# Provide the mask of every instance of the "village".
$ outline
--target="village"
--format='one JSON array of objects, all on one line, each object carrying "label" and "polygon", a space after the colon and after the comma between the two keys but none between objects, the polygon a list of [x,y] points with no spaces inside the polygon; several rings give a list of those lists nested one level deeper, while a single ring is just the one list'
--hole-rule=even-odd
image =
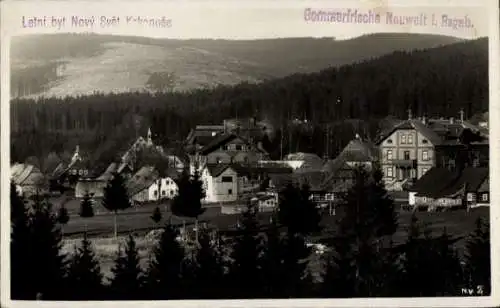
[{"label": "village", "polygon": [[[139,136],[125,153],[120,153],[120,158],[110,164],[102,174],[95,174],[77,146],[70,161],[61,161],[51,173],[43,175],[37,166],[18,163],[11,166],[11,176],[19,193],[26,197],[43,192],[53,195],[64,194],[66,200],[80,200],[88,193],[96,202],[103,197],[104,188],[115,173],[120,173],[126,178],[129,197],[136,209],[152,203],[168,203],[177,193],[176,182],[183,170],[188,170],[192,175],[196,169],[201,176],[206,197],[203,201],[204,207],[220,209],[219,214],[235,214],[241,212],[249,201],[257,205],[260,212],[272,212],[278,206],[278,192],[290,183],[309,186],[312,200],[330,215],[334,215],[336,203],[352,184],[354,168],[360,165],[370,168],[377,163],[383,171],[386,188],[403,210],[416,211],[439,211],[457,209],[468,209],[489,205],[489,161],[488,122],[484,122],[474,125],[467,121],[462,110],[457,118],[413,118],[409,109],[407,119],[400,121],[373,141],[356,134],[335,159],[320,157],[314,153],[288,153],[279,160],[271,160],[261,141],[268,128],[255,118],[226,120],[220,125],[198,125],[192,129],[185,141],[185,155],[174,155],[154,144],[150,128],[144,136]],[[158,165],[158,159],[147,159],[159,156],[162,163]]]}]

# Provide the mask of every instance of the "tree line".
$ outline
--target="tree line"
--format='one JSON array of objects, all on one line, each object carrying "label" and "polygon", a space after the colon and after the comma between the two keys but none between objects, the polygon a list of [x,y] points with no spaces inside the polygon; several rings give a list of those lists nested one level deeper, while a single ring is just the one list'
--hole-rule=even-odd
[{"label": "tree line", "polygon": [[[479,39],[432,49],[407,52],[396,52],[379,58],[308,74],[296,74],[255,84],[247,82],[232,86],[221,85],[211,89],[200,89],[183,92],[173,92],[104,94],[59,98],[15,99],[11,103],[12,147],[12,159],[20,162],[33,155],[41,159],[53,151],[58,153],[79,144],[82,148],[94,153],[108,152],[114,150],[128,138],[137,136],[134,117],[140,116],[148,122],[162,145],[170,147],[177,146],[186,136],[190,129],[199,124],[219,124],[225,119],[255,116],[270,121],[286,140],[285,150],[314,151],[320,155],[326,154],[333,155],[351,139],[352,130],[373,138],[380,129],[381,120],[389,116],[406,118],[409,107],[415,116],[456,116],[463,107],[467,117],[488,110],[488,39]],[[308,130],[298,130],[290,121],[297,118],[313,124]],[[327,142],[327,130],[331,136]],[[279,139],[273,141],[276,148]],[[95,160],[103,159],[96,154]]]},{"label": "tree line", "polygon": [[[60,223],[69,221],[52,211],[50,203],[41,196],[34,196],[30,206],[11,186],[11,295],[12,299],[75,300],[139,300],[256,298],[355,297],[457,296],[465,295],[490,295],[490,239],[488,223],[478,219],[476,229],[468,237],[464,259],[460,258],[453,244],[454,238],[444,230],[440,236],[432,236],[427,228],[413,218],[404,243],[394,243],[394,237],[398,222],[394,202],[385,191],[380,170],[367,171],[361,168],[355,171],[354,185],[342,198],[337,211],[338,220],[329,238],[329,249],[325,254],[322,267],[312,270],[311,259],[315,253],[308,243],[316,235],[325,231],[321,223],[321,213],[311,200],[307,185],[299,186],[289,185],[279,193],[279,204],[270,223],[265,226],[257,220],[257,208],[250,203],[241,217],[237,232],[229,238],[211,235],[205,230],[196,229],[197,235],[193,246],[183,245],[179,238],[179,229],[166,221],[153,248],[146,267],[141,265],[136,240],[133,235],[129,235],[126,244],[118,249],[109,282],[104,278],[90,239],[85,234],[73,254],[63,254]],[[197,217],[202,210],[200,200],[203,195],[201,181],[195,177],[185,178],[171,208],[179,216]],[[116,188],[107,190],[108,204],[115,204],[114,209],[123,208],[117,187],[123,184],[115,183]],[[161,219],[161,213],[157,207],[151,217],[158,223]],[[86,207],[84,216],[89,217],[89,204],[81,205]]]}]

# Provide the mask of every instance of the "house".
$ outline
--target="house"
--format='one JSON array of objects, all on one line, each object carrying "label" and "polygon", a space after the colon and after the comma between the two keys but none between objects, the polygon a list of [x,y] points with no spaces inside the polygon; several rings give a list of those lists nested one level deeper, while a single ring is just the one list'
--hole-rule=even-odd
[{"label": "house", "polygon": [[178,187],[176,181],[178,176],[173,173],[161,179],[153,166],[145,166],[135,173],[127,182],[127,188],[130,198],[135,202],[141,203],[144,202],[156,201],[160,199],[172,199],[178,194]]},{"label": "house", "polygon": [[204,201],[209,203],[216,202],[225,202],[236,201],[238,197],[238,174],[230,164],[206,164],[201,173],[201,178],[203,182],[203,186],[206,195]]},{"label": "house", "polygon": [[430,208],[473,207],[477,205],[479,197],[482,203],[483,196],[485,201],[489,201],[489,168],[474,168],[470,167],[462,169],[452,170],[445,168],[434,167],[420,179],[410,188],[409,195],[409,206],[415,208],[421,207]]},{"label": "house", "polygon": [[26,164],[14,164],[11,168],[11,181],[15,184],[17,192],[22,196],[29,197],[35,194],[40,193],[44,193],[48,191],[48,183],[46,180],[45,176],[41,173],[40,169],[32,165]]},{"label": "house", "polygon": [[478,188],[477,193],[477,201],[476,205],[470,206],[473,207],[484,206],[488,206],[490,203],[490,189],[489,178],[485,179],[487,180],[484,180],[480,187]]},{"label": "house", "polygon": [[193,129],[191,130],[186,139],[186,149],[188,153],[193,154],[200,150],[207,145],[217,136],[224,133],[224,125],[198,125]]},{"label": "house", "polygon": [[89,163],[83,156],[78,145],[77,145],[72,157],[68,162],[60,162],[52,172],[49,180],[52,188],[56,189],[60,186],[67,186],[74,187],[81,178],[88,177],[90,172]]},{"label": "house", "polygon": [[373,163],[378,161],[379,157],[379,150],[375,144],[367,140],[363,140],[359,134],[356,134],[354,139],[349,142],[339,154],[337,157],[343,161],[348,165],[353,167],[356,166],[363,165],[366,167],[371,168]]},{"label": "house", "polygon": [[212,141],[195,154],[190,156],[190,169],[192,173],[197,167],[199,171],[207,164],[228,164],[235,163],[252,164],[264,159],[268,156],[267,152],[263,149],[260,141],[256,144],[252,143],[248,140],[235,134],[222,134],[213,139]]},{"label": "house", "polygon": [[[473,125],[463,120],[463,115],[458,122],[453,117],[447,120],[441,119],[431,119],[427,120],[425,117],[418,119],[413,119],[409,110],[408,120],[401,122],[384,133],[378,142],[380,164],[384,173],[384,181],[388,190],[403,190],[406,186],[410,186],[414,183],[433,167],[439,165],[439,161],[447,161],[450,154],[443,149],[450,149],[449,145],[454,144],[458,146],[451,147],[451,153],[457,153],[457,149],[464,144],[465,139],[470,139],[473,135],[477,137],[477,133],[472,130]],[[489,146],[483,142],[482,144],[483,152]],[[465,153],[470,153],[470,148],[465,146]]]}]

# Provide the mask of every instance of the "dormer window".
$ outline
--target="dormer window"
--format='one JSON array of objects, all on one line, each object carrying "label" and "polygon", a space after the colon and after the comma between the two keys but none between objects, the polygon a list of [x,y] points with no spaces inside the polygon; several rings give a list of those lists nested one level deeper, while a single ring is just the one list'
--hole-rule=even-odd
[{"label": "dormer window", "polygon": [[428,140],[424,139],[422,141],[423,144],[428,144]]},{"label": "dormer window", "polygon": [[392,144],[393,143],[392,139],[388,139],[387,142],[388,144]]}]

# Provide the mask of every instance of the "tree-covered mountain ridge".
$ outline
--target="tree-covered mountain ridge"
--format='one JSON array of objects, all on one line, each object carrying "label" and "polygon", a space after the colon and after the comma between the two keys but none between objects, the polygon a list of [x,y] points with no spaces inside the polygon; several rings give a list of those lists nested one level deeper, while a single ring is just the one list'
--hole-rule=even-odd
[{"label": "tree-covered mountain ridge", "polygon": [[295,73],[312,73],[328,67],[335,67],[360,61],[401,50],[426,49],[463,41],[462,39],[440,35],[383,33],[366,35],[347,40],[336,40],[332,38],[312,38],[308,37],[250,40],[195,39],[185,40],[90,34],[69,34],[31,35],[13,38],[11,48],[11,97],[72,96],[97,92],[108,93],[117,93],[134,91],[161,90],[183,91],[198,88],[209,88],[219,85],[233,85],[242,82],[260,82],[264,80],[282,77]]},{"label": "tree-covered mountain ridge", "polygon": [[298,150],[322,153],[324,149],[326,125],[331,130],[330,139],[339,143],[331,148],[340,149],[353,137],[353,120],[358,123],[354,130],[374,134],[380,126],[380,120],[389,116],[405,118],[410,107],[415,116],[457,117],[462,107],[468,117],[488,110],[488,39],[484,38],[426,50],[407,52],[397,52],[374,59],[308,74],[295,74],[255,84],[249,83],[220,86],[213,89],[197,89],[183,92],[154,94],[137,92],[114,94],[101,94],[61,98],[22,99],[11,105],[13,134],[11,140],[18,161],[32,154],[43,158],[48,152],[74,148],[75,144],[94,150],[108,143],[119,144],[121,140],[136,135],[136,117],[152,126],[155,134],[168,146],[185,138],[190,129],[199,124],[218,124],[228,118],[257,116],[272,123],[275,128],[287,130],[290,119],[306,117],[314,126],[308,137],[301,141]]}]

